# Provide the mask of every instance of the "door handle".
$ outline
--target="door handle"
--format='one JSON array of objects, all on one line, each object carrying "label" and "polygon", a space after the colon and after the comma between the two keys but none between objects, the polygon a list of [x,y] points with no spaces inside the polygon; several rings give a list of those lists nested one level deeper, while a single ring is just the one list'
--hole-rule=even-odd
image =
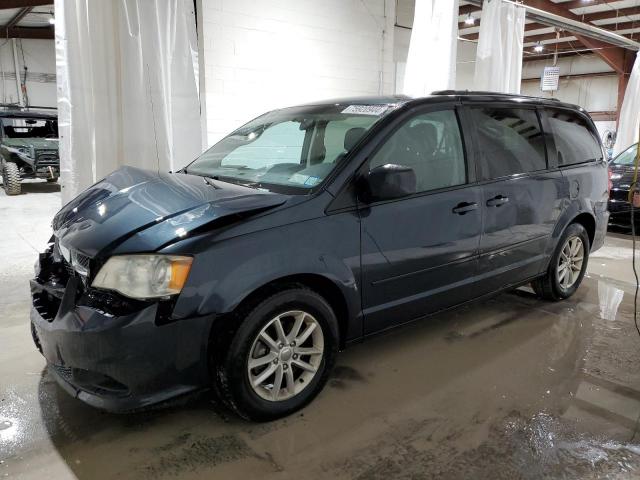
[{"label": "door handle", "polygon": [[505,196],[501,195],[492,198],[488,200],[487,200],[486,204],[487,206],[491,206],[500,207],[500,206],[509,202],[509,198]]},{"label": "door handle", "polygon": [[452,209],[452,212],[457,214],[462,215],[466,214],[468,212],[479,209],[478,208],[478,204],[474,202],[462,202]]}]

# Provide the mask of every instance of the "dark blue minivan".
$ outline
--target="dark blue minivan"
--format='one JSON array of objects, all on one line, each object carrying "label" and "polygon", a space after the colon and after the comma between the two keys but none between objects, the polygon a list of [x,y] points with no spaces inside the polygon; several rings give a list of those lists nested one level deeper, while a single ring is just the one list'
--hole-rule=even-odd
[{"label": "dark blue minivan", "polygon": [[55,215],[50,247],[40,255],[31,289],[33,300],[31,323],[34,342],[47,360],[49,371],[70,394],[94,406],[113,411],[135,410],[187,392],[210,387],[233,409],[246,418],[264,421],[288,414],[310,402],[326,382],[338,350],[368,336],[501,291],[530,283],[542,299],[560,300],[571,296],[581,283],[590,253],[603,244],[607,224],[608,167],[594,124],[582,108],[551,100],[480,92],[443,91],[421,99],[397,97],[343,99],[268,112],[234,131],[177,173],[160,173],[129,167],[119,169],[78,196]]}]

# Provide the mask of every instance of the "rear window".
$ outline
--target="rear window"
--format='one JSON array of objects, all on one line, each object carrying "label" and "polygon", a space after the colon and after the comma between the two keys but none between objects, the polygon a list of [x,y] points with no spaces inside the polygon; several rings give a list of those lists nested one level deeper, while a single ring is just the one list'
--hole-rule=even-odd
[{"label": "rear window", "polygon": [[568,166],[602,159],[603,155],[602,150],[596,136],[592,131],[590,126],[586,120],[581,116],[569,110],[557,109],[546,109],[551,132],[554,138],[556,147],[558,163],[559,166]]},{"label": "rear window", "polygon": [[536,110],[524,109],[498,108],[485,108],[473,108],[474,123],[476,128],[481,153],[480,160],[480,176],[485,180],[498,178],[516,174],[532,172],[542,170],[547,167],[544,140]]}]

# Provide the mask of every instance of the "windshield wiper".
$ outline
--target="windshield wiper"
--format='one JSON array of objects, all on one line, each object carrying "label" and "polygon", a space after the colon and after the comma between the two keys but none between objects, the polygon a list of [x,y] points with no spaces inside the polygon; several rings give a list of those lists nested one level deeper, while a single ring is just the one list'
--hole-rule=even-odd
[{"label": "windshield wiper", "polygon": [[205,180],[207,184],[213,186],[217,188],[211,181],[212,180],[219,181],[232,184],[243,186],[251,188],[259,188],[261,184],[258,182],[245,182],[240,179],[233,177],[217,175],[211,175],[207,176],[201,175]]}]

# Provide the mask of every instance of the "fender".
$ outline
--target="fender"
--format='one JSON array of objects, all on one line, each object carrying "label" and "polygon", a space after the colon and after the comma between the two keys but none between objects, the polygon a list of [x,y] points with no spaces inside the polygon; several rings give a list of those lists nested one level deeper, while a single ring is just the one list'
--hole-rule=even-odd
[{"label": "fender", "polygon": [[340,214],[316,219],[254,232],[217,242],[211,238],[192,239],[191,246],[184,242],[179,242],[162,251],[168,253],[198,250],[187,283],[176,303],[173,314],[174,318],[184,318],[211,314],[218,315],[231,312],[252,293],[264,286],[279,279],[295,275],[316,275],[331,282],[340,291],[347,309],[347,315],[345,332],[348,339],[360,336],[362,332],[361,304],[359,280],[360,274],[360,242],[359,223],[357,217],[351,214]]}]

